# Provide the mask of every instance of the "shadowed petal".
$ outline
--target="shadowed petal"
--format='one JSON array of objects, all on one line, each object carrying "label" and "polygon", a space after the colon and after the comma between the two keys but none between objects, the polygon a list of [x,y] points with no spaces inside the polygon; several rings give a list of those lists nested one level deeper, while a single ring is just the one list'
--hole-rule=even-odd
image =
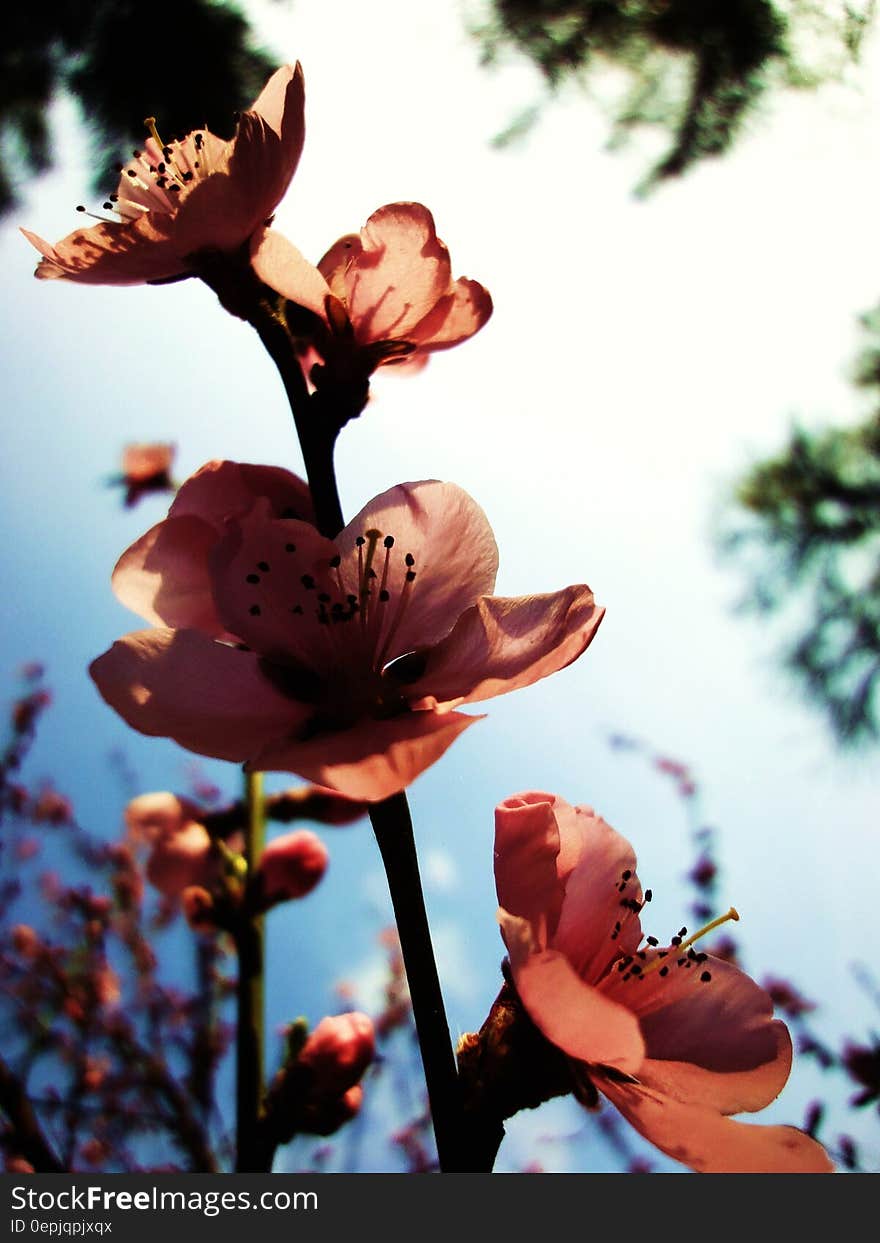
[{"label": "shadowed petal", "polygon": [[[640,1021],[649,1055],[655,1059],[692,1063],[707,1070],[723,1073],[752,1070],[767,1063],[776,1065],[781,1080],[769,1100],[781,1090],[791,1065],[788,1046],[780,1050],[776,1024],[772,1023],[773,1003],[768,994],[744,972],[729,962],[710,956],[695,967],[679,966],[673,949],[669,954],[670,973],[662,978],[658,970],[646,972],[642,981],[625,983],[613,978],[607,982],[607,993],[632,1008]],[[656,960],[656,952],[650,951],[645,964]],[[700,978],[705,971],[710,977],[707,983]]]},{"label": "shadowed petal", "polygon": [[240,519],[228,521],[223,537],[215,540],[210,555],[210,576],[218,615],[228,629],[261,655],[283,662],[287,659],[319,671],[328,671],[341,662],[343,653],[337,644],[351,649],[351,635],[338,636],[337,628],[319,624],[317,616],[320,606],[315,598],[325,588],[337,547],[306,522],[272,518],[268,500],[260,499]]},{"label": "shadowed petal", "polygon": [[284,468],[221,460],[214,460],[205,464],[181,486],[169,510],[169,518],[191,514],[203,519],[222,532],[225,521],[247,511],[259,497],[267,497],[274,516],[311,521],[314,515],[307,483]]},{"label": "shadowed petal", "polygon": [[789,1076],[792,1059],[791,1039],[784,1023],[776,1020],[769,1025],[776,1043],[774,1056],[750,1069],[721,1072],[707,1070],[693,1062],[680,1062],[647,1058],[639,1071],[639,1078],[645,1085],[679,1101],[714,1109],[723,1114],[757,1111],[765,1107],[779,1095]]},{"label": "shadowed petal", "polygon": [[159,629],[128,634],[92,663],[89,671],[105,701],[140,733],[171,738],[191,751],[221,759],[244,761],[266,743],[299,729],[310,711],[275,690],[260,672],[256,656],[216,642],[192,630],[176,631]]},{"label": "shadowed petal", "polygon": [[575,661],[592,641],[605,610],[596,606],[591,590],[585,585],[574,585],[556,593],[514,598],[490,597],[480,600],[463,614],[449,635],[431,651],[425,672],[412,692],[434,698],[438,704],[476,702],[529,685]]},{"label": "shadowed petal", "polygon": [[44,257],[34,272],[39,279],[66,279],[88,284],[133,285],[181,274],[189,269],[181,258],[171,236],[171,218],[152,213],[133,222],[101,222],[90,228],[78,228],[53,246],[34,233],[21,228],[22,233]]},{"label": "shadowed petal", "polygon": [[363,245],[359,234],[347,234],[342,237],[327,251],[318,264],[318,269],[324,277],[333,295],[344,303],[347,297],[346,273],[351,262],[363,252]]},{"label": "shadowed petal", "polygon": [[542,917],[551,937],[565,890],[557,872],[557,858],[560,847],[560,839],[553,808],[554,796],[533,792],[511,797],[495,808],[494,870],[498,902],[505,911],[529,921],[539,939],[543,930]]},{"label": "shadowed petal", "polygon": [[[599,982],[613,957],[634,953],[642,938],[639,916],[626,903],[641,905],[643,894],[636,870],[636,856],[631,844],[589,808],[577,808],[576,827],[583,839],[583,854],[566,879],[565,900],[552,945],[568,957],[574,969],[582,978],[595,984]],[[609,994],[632,1010],[630,989],[624,995]]]},{"label": "shadowed petal", "polygon": [[407,335],[431,310],[450,285],[450,263],[447,248],[437,237],[432,214],[419,203],[396,203],[384,206],[371,215],[361,232],[362,251],[352,259],[346,270],[347,306],[358,342],[362,344],[391,339],[407,339]]},{"label": "shadowed petal", "polygon": [[370,802],[379,801],[406,788],[417,776],[436,761],[465,729],[482,718],[458,713],[439,715],[431,713],[410,713],[387,720],[366,720],[340,732],[317,735],[308,741],[270,742],[250,760],[248,767],[255,770],[289,771],[353,798]]},{"label": "shadowed petal", "polygon": [[307,261],[303,255],[283,236],[274,229],[265,228],[254,233],[251,244],[251,264],[258,277],[282,296],[312,311],[326,321],[325,301],[331,290],[320,271]]},{"label": "shadowed petal", "polygon": [[153,527],[123,553],[113,570],[112,585],[118,600],[153,625],[196,629],[215,637],[225,633],[225,628],[217,615],[208,570],[208,555],[218,539],[217,529],[200,518],[188,514],[178,518],[169,518]]},{"label": "shadowed petal", "polygon": [[[335,540],[344,559],[342,570],[347,590],[358,593],[356,539],[371,528],[394,538],[393,554],[389,559],[388,589],[395,600],[402,596],[407,572],[406,554],[413,555],[415,578],[408,593],[406,606],[386,659],[435,643],[451,630],[461,613],[482,594],[493,589],[498,563],[497,546],[484,511],[467,493],[454,484],[433,481],[399,484],[373,499],[351,521]],[[381,542],[375,568],[381,571],[383,553]]]},{"label": "shadowed petal", "polygon": [[601,1063],[627,1073],[636,1073],[643,1059],[644,1047],[637,1020],[626,1008],[613,1002],[578,977],[564,956],[552,950],[534,950],[523,936],[522,924],[526,923],[501,910],[499,919],[510,956],[516,989],[530,1017],[546,1038],[571,1057],[590,1063]]},{"label": "shadowed petal", "polygon": [[460,278],[427,315],[413,328],[408,331],[406,339],[427,352],[450,348],[475,334],[489,320],[493,307],[491,297],[486,289],[476,281]]},{"label": "shadowed petal", "polygon": [[668,1155],[695,1170],[707,1173],[831,1173],[835,1168],[821,1145],[796,1128],[785,1126],[764,1126],[737,1122],[695,1105],[682,1103],[642,1085],[617,1083],[591,1072],[595,1084],[646,1139]]}]

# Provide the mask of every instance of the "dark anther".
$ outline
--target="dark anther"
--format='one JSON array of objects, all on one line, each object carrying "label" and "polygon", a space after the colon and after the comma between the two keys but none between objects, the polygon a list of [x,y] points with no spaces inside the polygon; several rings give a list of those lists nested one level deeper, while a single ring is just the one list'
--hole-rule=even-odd
[{"label": "dark anther", "polygon": [[109,196],[111,203],[116,203],[118,200],[118,194],[112,194]]},{"label": "dark anther", "polygon": [[203,143],[203,137],[201,133],[196,133],[194,136],[194,141],[196,150],[201,150]]},{"label": "dark anther", "polygon": [[631,870],[627,869],[622,872],[621,876],[623,881],[627,881],[631,878],[632,874]]},{"label": "dark anther", "polygon": [[179,193],[180,188],[177,184],[173,184],[168,187],[168,193]]},{"label": "dark anther", "polygon": [[86,211],[86,207],[83,205],[79,205],[75,208],[77,212],[83,213]]},{"label": "dark anther", "polygon": [[264,561],[260,561],[257,566],[258,569],[264,573],[269,572],[270,568],[269,564]]},{"label": "dark anther", "polygon": [[251,615],[256,616],[260,615],[261,610],[259,605],[254,605],[250,607],[249,611]]},{"label": "dark anther", "polygon": [[701,973],[700,978],[701,982],[709,982],[711,979],[711,974],[708,970]]},{"label": "dark anther", "polygon": [[322,592],[317,597],[319,602],[323,604],[329,603],[331,601],[331,597],[327,592]]},{"label": "dark anther", "polygon": [[684,938],[687,934],[687,928],[684,926],[680,928],[678,935],[680,938]]},{"label": "dark anther", "polygon": [[647,889],[644,894],[644,900],[646,903],[651,901],[653,896],[651,889]]},{"label": "dark anther", "polygon": [[303,615],[303,609],[301,605],[297,604],[297,605],[291,608],[290,612],[295,615]]},{"label": "dark anther", "polygon": [[668,975],[669,970],[668,966],[664,966],[659,969],[659,974],[662,978]]},{"label": "dark anther", "polygon": [[363,536],[357,536],[355,543],[357,547],[361,547],[365,545],[366,541]]},{"label": "dark anther", "polygon": [[256,584],[261,581],[259,575],[253,573],[247,575],[245,581],[252,584]]},{"label": "dark anther", "polygon": [[412,582],[416,579],[416,574],[414,570],[409,570],[406,574],[406,582]]},{"label": "dark anther", "polygon": [[311,590],[315,588],[315,580],[311,575],[307,574],[301,576],[301,582],[304,588]]},{"label": "dark anther", "polygon": [[626,887],[626,882],[621,881],[617,887],[619,892],[623,892]]},{"label": "dark anther", "polygon": [[651,936],[646,937],[647,942],[650,946],[655,947],[659,944],[658,938]]},{"label": "dark anther", "polygon": [[128,176],[133,179],[136,179],[137,175],[136,171],[131,169],[126,170]]},{"label": "dark anther", "polygon": [[394,544],[394,536],[389,535],[384,538],[383,544],[386,549],[392,548]]},{"label": "dark anther", "polygon": [[296,553],[296,545],[288,542],[285,546],[285,551],[289,553]]},{"label": "dark anther", "polygon": [[379,601],[383,603],[387,602],[390,598],[390,594],[387,589],[382,589],[379,594]]},{"label": "dark anther", "polygon": [[157,178],[157,187],[164,189],[169,179],[163,175]]},{"label": "dark anther", "polygon": [[341,556],[338,554],[331,558],[329,564],[331,569],[335,569],[340,567],[341,561]]},{"label": "dark anther", "polygon": [[630,969],[632,974],[637,975],[641,973],[642,967],[637,963],[633,963]]},{"label": "dark anther", "polygon": [[413,555],[411,553],[407,553],[405,557],[405,564],[409,567],[413,566],[415,562]]},{"label": "dark anther", "polygon": [[164,174],[166,170],[166,166],[163,160],[157,166],[157,172],[160,174]]},{"label": "dark anther", "polygon": [[103,209],[108,210],[112,210],[113,204],[109,201],[103,203]]},{"label": "dark anther", "polygon": [[684,965],[687,961],[687,956],[682,956],[677,959],[676,965],[680,967],[680,966]]},{"label": "dark anther", "polygon": [[184,182],[188,182],[192,180],[194,175],[192,171],[187,171],[183,173],[183,178],[182,178]]},{"label": "dark anther", "polygon": [[681,936],[676,936],[671,939],[671,945],[676,946],[680,945],[682,940]]}]

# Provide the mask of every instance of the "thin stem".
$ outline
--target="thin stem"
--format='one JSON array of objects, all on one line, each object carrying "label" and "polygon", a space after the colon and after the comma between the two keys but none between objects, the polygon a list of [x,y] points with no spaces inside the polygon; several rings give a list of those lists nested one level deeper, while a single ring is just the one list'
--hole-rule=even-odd
[{"label": "thin stem", "polygon": [[462,1114],[456,1066],[431,940],[420,879],[413,829],[406,796],[400,793],[370,807],[370,817],[385,867],[399,934],[421,1052],[441,1171],[462,1170]]},{"label": "thin stem", "polygon": [[[385,867],[409,985],[436,1138],[440,1168],[444,1171],[484,1168],[469,1161],[463,1130],[463,1114],[456,1066],[425,909],[411,819],[404,792],[371,806],[371,819]],[[332,398],[310,395],[285,325],[264,299],[254,298],[244,317],[251,323],[278,368],[288,397],[303,455],[318,531],[333,539],[345,525],[334,470],[334,450],[339,428],[361,409],[366,399],[366,391],[351,394],[351,408],[332,412],[326,405]]]},{"label": "thin stem", "polygon": [[[263,1088],[264,999],[263,952],[263,922],[261,917],[244,915],[234,933],[239,961],[237,993],[238,1015],[236,1049],[237,1172],[265,1172],[261,1156],[260,1123]],[[246,773],[246,797],[248,812],[244,852],[249,877],[253,876],[256,865],[263,851],[265,836],[265,821],[262,772]]]}]

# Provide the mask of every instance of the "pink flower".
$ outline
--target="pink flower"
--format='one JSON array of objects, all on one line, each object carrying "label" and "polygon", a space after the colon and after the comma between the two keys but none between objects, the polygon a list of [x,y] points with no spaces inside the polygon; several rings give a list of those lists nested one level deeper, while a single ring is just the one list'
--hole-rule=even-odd
[{"label": "pink flower", "polygon": [[826,1172],[833,1168],[821,1146],[798,1129],[782,1126],[758,1127],[731,1120],[727,1115],[759,1110],[776,1098],[789,1076],[792,1053],[787,1027],[774,1019],[772,999],[740,969],[720,959],[694,951],[683,931],[668,948],[658,948],[653,937],[643,949],[639,914],[648,895],[641,892],[633,847],[588,807],[572,807],[552,794],[526,793],[508,799],[496,809],[495,870],[501,924],[518,995],[539,1031],[576,1063],[575,1077],[604,1094],[643,1136],[673,1158],[703,1172]]},{"label": "pink flower", "polygon": [[146,866],[147,879],[160,892],[169,897],[177,897],[189,886],[209,886],[218,878],[220,861],[213,851],[211,838],[205,827],[195,818],[198,813],[193,805],[168,792],[141,795],[130,801],[126,808],[125,817],[129,831],[135,839],[150,844],[151,850]]},{"label": "pink flower", "polygon": [[206,131],[190,133],[181,141],[163,144],[150,117],[147,123],[152,132],[143,149],[122,170],[117,190],[106,207],[115,211],[120,220],[102,220],[91,227],[76,230],[54,246],[27,230],[21,231],[43,256],[34,274],[41,279],[59,278],[94,284],[132,285],[190,274],[193,270],[191,257],[204,249],[235,252],[266,222],[285,193],[299,161],[304,139],[304,90],[301,66],[285,65],[274,73],[251,108],[240,117],[235,136],[227,142]]},{"label": "pink flower", "polygon": [[[478,332],[492,313],[491,297],[481,284],[465,278],[452,279],[448,249],[437,236],[431,211],[419,203],[404,202],[385,205],[372,214],[360,233],[341,237],[314,268],[283,236],[267,228],[252,238],[252,264],[260,279],[288,299],[315,312],[327,328],[314,343],[319,359],[338,366],[339,356],[346,356],[349,368],[356,357],[365,376],[384,363],[425,358],[428,353],[452,347]],[[307,372],[315,356],[306,363]]]},{"label": "pink flower", "polygon": [[[273,495],[262,495],[245,512],[233,512],[220,533],[218,517],[229,502],[221,481],[243,469],[228,463],[201,471],[182,487],[168,517],[123,554],[113,576],[119,598],[157,627],[127,635],[93,663],[90,671],[106,701],[141,733],[170,737],[194,752],[244,763],[249,770],[290,771],[356,799],[380,800],[404,788],[478,718],[453,710],[532,683],[574,661],[588,647],[602,616],[588,587],[579,584],[554,593],[509,599],[490,596],[497,570],[497,548],[485,515],[472,499],[455,485],[433,481],[398,485],[371,501],[332,542],[306,522],[283,516]],[[276,485],[278,472],[250,466],[250,481]]]},{"label": "pink flower", "polygon": [[170,473],[176,449],[174,444],[164,443],[128,444],[123,451],[121,476],[113,482],[121,483],[126,488],[125,507],[132,507],[145,493],[161,491],[172,491],[174,487]]},{"label": "pink flower", "polygon": [[298,1057],[298,1062],[311,1068],[313,1076],[311,1087],[315,1097],[340,1095],[359,1082],[374,1057],[375,1039],[372,1021],[366,1014],[356,1011],[323,1018],[309,1035]]},{"label": "pink flower", "polygon": [[280,902],[304,897],[316,886],[323,876],[329,861],[328,851],[321,839],[313,831],[302,829],[278,837],[267,845],[259,861],[255,875],[257,908],[263,911]]}]

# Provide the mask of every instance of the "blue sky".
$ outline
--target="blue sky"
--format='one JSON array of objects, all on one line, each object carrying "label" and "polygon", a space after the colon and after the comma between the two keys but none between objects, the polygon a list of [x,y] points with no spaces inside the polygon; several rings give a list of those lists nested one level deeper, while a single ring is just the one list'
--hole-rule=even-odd
[{"label": "blue sky", "polygon": [[[276,224],[313,260],[383,203],[414,198],[430,206],[458,273],[478,279],[492,291],[496,312],[483,334],[411,377],[379,376],[369,410],[343,434],[337,461],[345,513],[396,482],[431,477],[457,481],[484,506],[501,548],[498,594],[535,593],[586,580],[608,612],[589,653],[559,676],[498,702],[410,792],[453,1031],[478,1027],[497,989],[501,951],[492,878],[492,807],[527,786],[593,805],[635,844],[661,937],[681,925],[690,855],[681,805],[642,757],[610,752],[605,735],[620,730],[690,764],[700,782],[703,814],[721,833],[722,909],[733,902],[744,916],[737,929],[752,974],[786,974],[823,1003],[821,1030],[863,1035],[878,1019],[849,964],[869,960],[880,847],[876,756],[841,756],[777,669],[775,628],[736,615],[739,578],[715,559],[710,535],[736,473],[782,443],[794,415],[812,423],[855,421],[866,409],[846,379],[858,342],[856,316],[876,303],[880,113],[876,45],[854,82],[770,100],[734,153],[639,202],[630,192],[658,148],[652,135],[613,156],[602,149],[607,129],[595,105],[573,89],[552,105],[525,144],[499,153],[489,140],[541,91],[535,72],[520,63],[487,73],[456,6],[298,2],[249,6],[281,60],[302,60],[307,94],[306,152]],[[158,497],[127,513],[104,484],[126,440],[176,440],[180,477],[212,457],[301,465],[280,385],[255,336],[194,282],[151,289],[89,289],[33,281],[33,255],[16,224],[55,240],[80,223],[73,207],[85,199],[87,151],[72,105],[60,100],[54,114],[60,168],[24,190],[24,206],[0,231],[5,286],[0,347],[5,396],[2,577],[8,602],[0,621],[7,678],[23,660],[45,660],[56,699],[31,763],[73,797],[82,820],[111,835],[119,827],[120,801],[105,764],[109,749],[123,745],[146,789],[185,789],[188,756],[173,744],[129,733],[99,698],[85,672],[88,661],[139,622],[112,598],[108,576],[120,551],[165,511]],[[325,833],[333,855],[327,880],[309,899],[270,918],[272,1021],[304,1011],[315,1022],[333,1003],[332,980],[373,972],[372,935],[388,916],[384,880],[367,825]],[[547,1119],[524,1118],[501,1154],[511,1169],[535,1148],[534,1132],[570,1125],[554,1104]],[[798,1123],[817,1081],[805,1068],[765,1117]],[[204,765],[231,796],[240,781],[232,765]],[[548,1168],[566,1168],[566,1154],[547,1144],[539,1152]]]}]

